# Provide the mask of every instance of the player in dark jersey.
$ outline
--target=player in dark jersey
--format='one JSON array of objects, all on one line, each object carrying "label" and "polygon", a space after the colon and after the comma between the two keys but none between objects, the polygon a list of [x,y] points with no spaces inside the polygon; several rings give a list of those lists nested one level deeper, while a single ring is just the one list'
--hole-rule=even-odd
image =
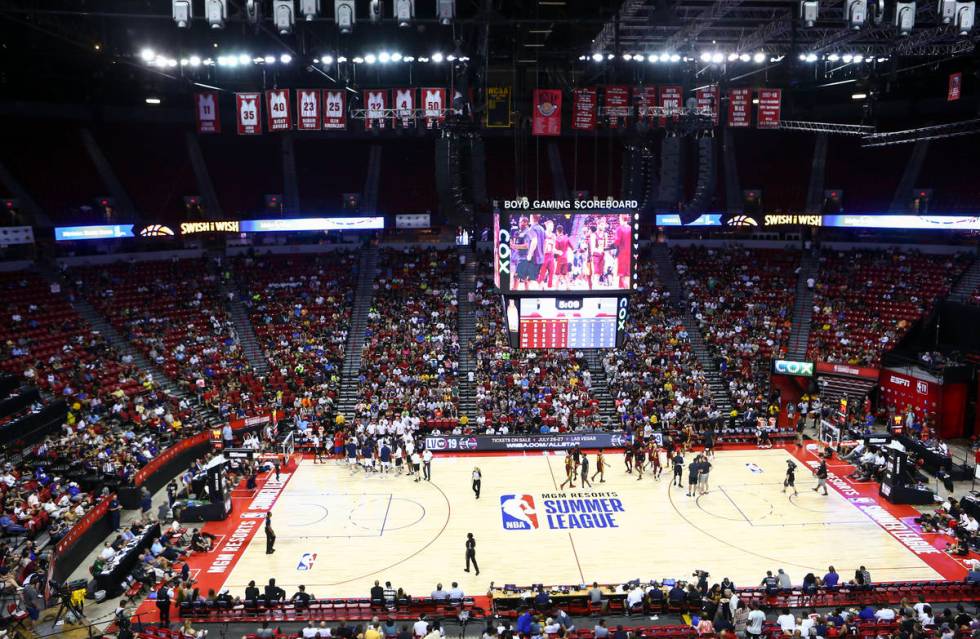
[{"label": "player in dark jersey", "polygon": [[633,450],[631,446],[627,446],[624,451],[624,461],[627,474],[631,474],[633,469]]},{"label": "player in dark jersey", "polygon": [[642,443],[638,442],[635,446],[634,451],[634,464],[637,474],[637,481],[642,480],[645,463],[645,452]]}]

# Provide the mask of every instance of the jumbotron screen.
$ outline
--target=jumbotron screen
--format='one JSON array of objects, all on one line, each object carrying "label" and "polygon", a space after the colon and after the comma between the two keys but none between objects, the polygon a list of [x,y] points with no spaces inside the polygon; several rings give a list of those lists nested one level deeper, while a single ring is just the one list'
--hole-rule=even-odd
[{"label": "jumbotron screen", "polygon": [[513,341],[516,336],[516,347],[531,349],[573,348],[614,348],[617,344],[617,321],[619,297],[588,297],[582,298],[560,297],[511,297],[506,300],[506,312],[508,327]]},{"label": "jumbotron screen", "polygon": [[631,290],[633,283],[633,216],[629,214],[506,211],[495,215],[495,283],[502,294],[540,291],[555,292],[617,292]]}]

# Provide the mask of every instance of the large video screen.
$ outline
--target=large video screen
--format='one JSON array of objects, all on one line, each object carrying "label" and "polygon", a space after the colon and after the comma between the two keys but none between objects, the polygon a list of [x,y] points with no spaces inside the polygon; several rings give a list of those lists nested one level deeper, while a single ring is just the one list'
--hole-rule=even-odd
[{"label": "large video screen", "polygon": [[580,213],[508,211],[495,215],[495,283],[502,293],[515,293],[539,291],[558,292],[586,292],[591,291],[614,292],[630,290],[633,284],[633,214],[597,213]]},{"label": "large video screen", "polygon": [[617,343],[617,321],[619,297],[594,297],[580,298],[558,297],[511,297],[506,300],[506,310],[507,322],[512,336],[516,333],[517,347],[531,349],[573,348],[614,348]]}]

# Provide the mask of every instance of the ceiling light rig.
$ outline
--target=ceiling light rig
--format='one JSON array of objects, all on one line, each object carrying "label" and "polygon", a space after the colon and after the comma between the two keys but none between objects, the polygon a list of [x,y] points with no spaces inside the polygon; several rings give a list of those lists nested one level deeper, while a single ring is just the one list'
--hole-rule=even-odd
[{"label": "ceiling light rig", "polygon": [[[291,65],[295,58],[291,53],[255,55],[245,52],[221,53],[212,58],[198,55],[191,55],[177,59],[165,54],[158,53],[151,48],[143,48],[139,54],[140,59],[149,66],[164,68],[182,67],[196,69],[202,67],[214,67],[233,68],[257,66]],[[344,63],[393,65],[418,62],[422,63],[469,62],[471,58],[457,51],[452,54],[446,55],[437,51],[426,57],[418,57],[404,54],[399,51],[382,50],[377,52],[369,51],[352,58],[326,53],[312,59],[312,64],[321,64],[327,66]]]}]

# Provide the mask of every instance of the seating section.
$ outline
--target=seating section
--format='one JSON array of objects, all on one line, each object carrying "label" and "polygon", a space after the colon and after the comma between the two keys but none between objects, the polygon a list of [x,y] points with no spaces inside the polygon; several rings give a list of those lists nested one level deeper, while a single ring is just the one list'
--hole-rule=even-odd
[{"label": "seating section", "polygon": [[379,256],[373,303],[368,316],[358,384],[359,401],[355,408],[356,417],[393,417],[405,415],[421,420],[429,428],[450,428],[455,425],[458,411],[458,387],[456,383],[460,348],[457,332],[457,286],[459,265],[455,250],[436,250],[414,247],[406,250],[384,249]]},{"label": "seating section", "polygon": [[702,369],[693,351],[681,318],[672,305],[670,294],[662,285],[651,260],[642,260],[638,266],[636,294],[631,298],[630,319],[627,337],[622,348],[608,351],[603,359],[610,392],[614,399],[620,419],[634,429],[647,423],[668,428],[674,423],[688,422],[703,423],[719,415],[713,406]]},{"label": "seating section", "polygon": [[223,414],[254,412],[263,402],[263,385],[253,375],[240,346],[233,324],[224,309],[217,275],[203,258],[179,260],[135,262],[78,268],[70,273],[83,295],[130,341],[167,374]]},{"label": "seating section", "polygon": [[690,312],[697,319],[705,341],[718,361],[723,379],[727,382],[735,408],[743,415],[750,407],[759,410],[766,408],[770,359],[784,355],[791,331],[791,319],[800,255],[796,251],[772,249],[749,249],[742,247],[707,248],[700,246],[672,247],[674,260]]},{"label": "seating section", "polygon": [[582,354],[566,349],[542,350],[511,349],[502,315],[500,296],[494,294],[489,255],[480,258],[476,288],[476,325],[472,348],[475,360],[475,389],[478,427],[492,426],[497,432],[502,428],[511,432],[537,432],[544,429],[563,432],[579,427],[595,426],[599,418],[598,401],[590,395],[591,373]]},{"label": "seating section", "polygon": [[358,255],[352,252],[333,251],[325,254],[307,255],[271,255],[236,258],[232,267],[237,286],[249,311],[249,316],[271,370],[266,381],[266,392],[283,394],[278,405],[291,406],[297,396],[312,392],[318,400],[333,405],[337,399],[353,299],[353,287],[357,277]]},{"label": "seating section", "polygon": [[807,359],[878,367],[883,352],[893,348],[914,323],[929,312],[937,298],[944,297],[970,262],[968,254],[933,255],[893,250],[824,251],[820,259],[820,269],[814,293],[814,311]]}]

